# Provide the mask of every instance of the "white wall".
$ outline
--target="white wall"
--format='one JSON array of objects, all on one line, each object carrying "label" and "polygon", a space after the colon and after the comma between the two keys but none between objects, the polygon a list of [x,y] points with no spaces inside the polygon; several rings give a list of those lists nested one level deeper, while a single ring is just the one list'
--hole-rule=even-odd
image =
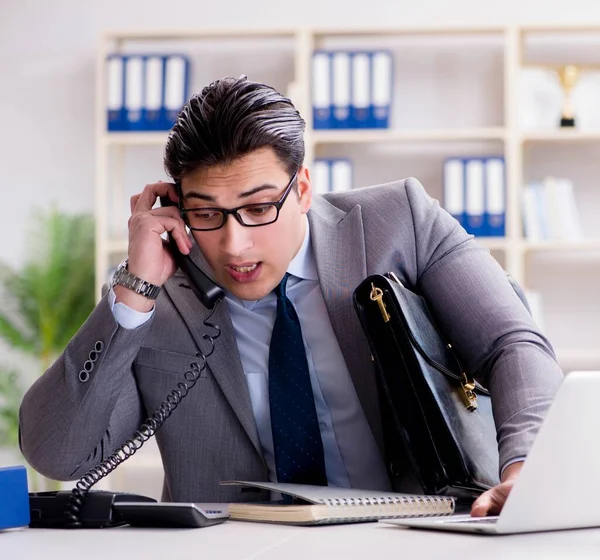
[{"label": "white wall", "polygon": [[16,265],[22,260],[26,222],[33,204],[42,206],[55,202],[65,210],[92,210],[94,181],[93,108],[95,50],[100,32],[107,29],[174,27],[275,26],[392,26],[493,25],[535,23],[600,23],[600,3],[596,0],[505,0],[501,2],[483,2],[479,0],[416,0],[412,1],[372,0],[367,4],[353,0],[304,0],[300,2],[283,2],[279,0],[231,0],[227,2],[201,2],[197,0],[85,0],[0,0],[0,176],[3,199],[0,209],[0,220],[4,233],[0,249],[0,258]]}]

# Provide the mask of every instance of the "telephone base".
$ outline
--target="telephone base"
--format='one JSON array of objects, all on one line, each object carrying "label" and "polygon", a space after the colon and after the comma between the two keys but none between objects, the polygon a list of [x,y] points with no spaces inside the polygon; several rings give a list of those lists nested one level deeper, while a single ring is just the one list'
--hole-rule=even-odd
[{"label": "telephone base", "polygon": [[[119,526],[126,524],[121,515],[113,506],[119,502],[157,502],[153,498],[127,493],[117,493],[105,491],[91,491],[86,496],[81,511],[80,519],[82,528],[99,528]],[[64,513],[71,494],[70,490],[69,491],[43,492],[29,494],[30,521],[29,526],[33,528],[65,528],[68,523]]]}]

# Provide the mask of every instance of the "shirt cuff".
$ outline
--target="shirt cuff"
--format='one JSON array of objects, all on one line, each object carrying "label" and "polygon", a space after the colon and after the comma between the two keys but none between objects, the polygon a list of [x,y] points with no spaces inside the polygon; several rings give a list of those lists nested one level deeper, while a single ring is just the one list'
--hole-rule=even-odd
[{"label": "shirt cuff", "polygon": [[151,319],[154,313],[154,307],[148,312],[140,312],[133,309],[121,302],[115,303],[116,295],[112,287],[111,286],[108,295],[109,304],[114,317],[120,326],[127,329],[134,329],[141,326]]},{"label": "shirt cuff", "polygon": [[512,464],[517,462],[521,462],[525,461],[526,457],[524,456],[520,456],[522,457],[517,457],[510,460],[506,462],[503,466],[500,473],[500,477],[501,479],[503,473],[506,468]]}]

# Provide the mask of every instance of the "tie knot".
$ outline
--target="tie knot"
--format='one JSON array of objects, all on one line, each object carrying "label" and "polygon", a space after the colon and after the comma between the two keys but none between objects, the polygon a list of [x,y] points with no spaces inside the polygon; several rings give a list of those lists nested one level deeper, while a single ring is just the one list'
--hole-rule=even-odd
[{"label": "tie knot", "polygon": [[290,274],[286,272],[286,273],[281,281],[275,289],[275,293],[278,299],[285,297],[286,292],[286,288],[287,282],[290,276]]}]

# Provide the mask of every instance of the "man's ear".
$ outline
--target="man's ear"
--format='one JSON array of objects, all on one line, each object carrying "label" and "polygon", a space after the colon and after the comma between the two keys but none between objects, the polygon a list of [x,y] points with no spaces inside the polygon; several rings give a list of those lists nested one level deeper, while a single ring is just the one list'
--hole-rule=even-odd
[{"label": "man's ear", "polygon": [[302,213],[307,213],[310,208],[312,201],[312,186],[310,180],[310,174],[306,166],[302,166],[298,172],[297,181],[297,191]]}]

